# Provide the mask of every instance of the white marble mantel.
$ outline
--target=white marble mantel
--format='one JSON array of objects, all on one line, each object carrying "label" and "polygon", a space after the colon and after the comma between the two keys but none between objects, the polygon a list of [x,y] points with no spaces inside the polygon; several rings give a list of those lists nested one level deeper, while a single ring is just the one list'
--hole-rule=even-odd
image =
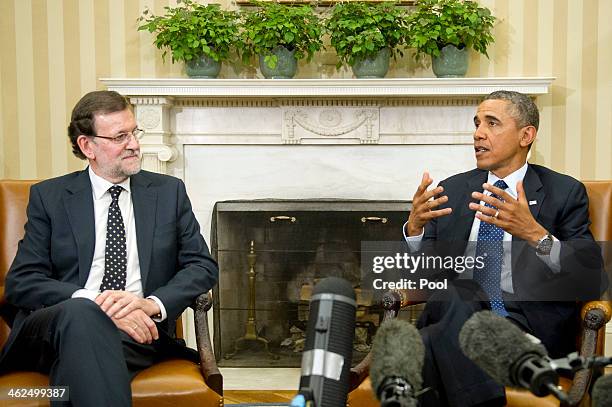
[{"label": "white marble mantel", "polygon": [[[167,165],[181,157],[185,145],[263,145],[286,144],[322,144],[463,145],[471,143],[471,118],[473,108],[484,95],[499,89],[514,90],[534,96],[548,93],[553,77],[533,77],[529,78],[400,78],[357,80],[351,79],[299,79],[279,80],[257,79],[127,79],[105,78],[100,80],[106,87],[129,97],[134,106],[138,121],[146,132],[143,142],[143,163],[145,168],[164,173],[168,171]],[[184,177],[180,168],[173,171],[176,175]]]},{"label": "white marble mantel", "polygon": [[508,77],[506,78],[415,78],[365,79],[215,79],[189,79],[185,78],[169,79],[124,79],[104,78],[100,80],[107,88],[128,96],[163,96],[186,97],[292,97],[322,97],[410,97],[433,96],[443,97],[460,96],[482,96],[499,89],[512,90],[533,95],[547,94],[554,77],[532,77],[528,78]]}]

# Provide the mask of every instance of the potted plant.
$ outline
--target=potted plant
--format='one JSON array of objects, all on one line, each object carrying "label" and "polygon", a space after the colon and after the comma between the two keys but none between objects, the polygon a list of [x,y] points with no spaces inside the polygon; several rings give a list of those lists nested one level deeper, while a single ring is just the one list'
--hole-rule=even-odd
[{"label": "potted plant", "polygon": [[351,1],[337,3],[333,6],[330,17],[325,21],[326,32],[330,35],[330,43],[336,51],[338,58],[337,69],[344,64],[351,66],[356,77],[384,77],[388,70],[389,60],[392,55],[394,59],[399,55],[404,55],[399,47],[405,43],[405,36],[408,19],[406,10],[391,2],[376,3]]},{"label": "potted plant", "polygon": [[463,77],[467,71],[468,58],[467,54],[469,47],[488,57],[487,46],[495,41],[491,32],[495,19],[488,8],[479,6],[475,1],[467,0],[418,0],[415,11],[410,16],[409,31],[409,45],[416,50],[416,58],[418,59],[424,55],[431,55],[434,73],[439,77]]},{"label": "potted plant", "polygon": [[239,27],[236,13],[222,9],[217,5],[203,5],[190,0],[177,0],[177,7],[165,6],[166,13],[162,16],[152,15],[147,8],[137,20],[142,24],[138,27],[139,31],[145,30],[155,34],[154,44],[159,49],[164,49],[162,57],[164,61],[168,51],[171,50],[172,62],[185,61],[187,74],[192,77],[215,78],[218,74],[221,66],[221,62],[229,58],[231,48],[236,42]]},{"label": "potted plant", "polygon": [[310,5],[288,5],[271,1],[259,2],[252,2],[257,8],[245,12],[242,19],[240,48],[243,60],[246,64],[253,56],[259,56],[260,71],[267,78],[292,78],[297,70],[297,61],[305,58],[309,62],[315,52],[322,48],[322,25],[319,18]]}]

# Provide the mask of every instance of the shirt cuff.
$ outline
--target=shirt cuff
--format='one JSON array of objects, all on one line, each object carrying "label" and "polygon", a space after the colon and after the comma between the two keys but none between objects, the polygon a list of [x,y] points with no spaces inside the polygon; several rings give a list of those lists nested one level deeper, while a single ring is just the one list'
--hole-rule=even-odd
[{"label": "shirt cuff", "polygon": [[148,296],[147,299],[150,299],[156,302],[160,308],[161,318],[156,318],[152,317],[153,322],[160,322],[164,321],[167,317],[166,309],[160,299],[155,296]]},{"label": "shirt cuff", "polygon": [[423,231],[420,235],[414,236],[407,236],[406,232],[406,228],[409,222],[405,222],[402,229],[404,238],[409,247],[410,251],[414,252],[419,250],[421,246],[421,242],[423,238],[424,234],[424,229]]},{"label": "shirt cuff", "polygon": [[99,292],[86,289],[77,289],[71,296],[71,298],[86,298],[92,300],[90,301],[95,301],[96,298],[99,294]]},{"label": "shirt cuff", "polygon": [[553,241],[551,250],[548,255],[543,255],[536,253],[539,259],[543,261],[551,270],[554,274],[560,273],[561,269],[560,255],[561,243],[556,237],[552,236]]}]

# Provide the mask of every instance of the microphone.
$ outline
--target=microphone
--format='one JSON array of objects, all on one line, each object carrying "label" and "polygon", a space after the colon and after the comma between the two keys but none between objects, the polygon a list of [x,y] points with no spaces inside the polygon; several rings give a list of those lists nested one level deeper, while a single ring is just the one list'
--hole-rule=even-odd
[{"label": "microphone", "polygon": [[[300,389],[299,394],[303,395],[306,403],[316,407],[345,407],[349,388],[349,377],[351,365],[356,313],[356,300],[355,293],[350,283],[343,279],[335,277],[329,277],[320,281],[314,288],[310,303],[310,310],[306,333],[306,338],[301,367]],[[296,404],[302,401],[295,400]]]},{"label": "microphone", "polygon": [[612,375],[605,375],[597,379],[594,385],[592,392],[592,405],[595,407],[606,407],[612,405]]},{"label": "microphone", "polygon": [[404,321],[393,318],[382,323],[377,332],[372,345],[372,358],[370,373],[372,388],[382,407],[417,407],[418,403],[415,395],[421,388],[425,349],[420,334],[415,327]]},{"label": "microphone", "polygon": [[535,396],[542,397],[551,393],[562,402],[568,402],[568,397],[564,392],[558,389],[559,376],[552,365],[545,348],[538,339],[525,333],[509,321],[490,311],[482,311],[475,314],[467,320],[460,332],[459,339],[460,347],[465,354],[496,381],[505,386],[518,386],[529,389]]}]

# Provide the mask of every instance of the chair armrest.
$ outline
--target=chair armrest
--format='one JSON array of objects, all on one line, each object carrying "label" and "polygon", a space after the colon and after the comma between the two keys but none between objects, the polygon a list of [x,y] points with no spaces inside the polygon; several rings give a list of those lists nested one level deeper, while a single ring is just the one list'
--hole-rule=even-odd
[{"label": "chair armrest", "polygon": [[[610,301],[591,301],[583,304],[581,312],[581,336],[580,355],[584,357],[595,356],[598,352],[598,346],[602,333],[600,331],[610,319],[612,314],[612,307]],[[584,369],[577,372],[574,377],[570,391],[569,390],[570,405],[577,405],[585,396],[589,389],[593,374],[592,369]]]},{"label": "chair armrest", "polygon": [[197,346],[200,359],[200,368],[205,381],[209,387],[219,395],[223,396],[223,378],[217,366],[210,340],[207,311],[212,307],[212,294],[209,292],[200,295],[196,300],[194,310],[194,314]]}]

